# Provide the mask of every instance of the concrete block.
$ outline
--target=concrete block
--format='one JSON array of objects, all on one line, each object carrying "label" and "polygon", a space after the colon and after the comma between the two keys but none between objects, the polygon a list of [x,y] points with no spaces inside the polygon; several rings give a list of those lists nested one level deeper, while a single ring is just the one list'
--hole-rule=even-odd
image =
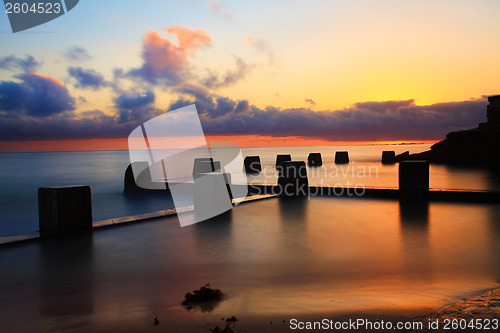
[{"label": "concrete block", "polygon": [[232,209],[231,193],[228,189],[228,181],[230,184],[230,177],[226,174],[216,172],[199,174],[198,176],[194,181],[194,205],[196,222],[200,222],[209,219]]},{"label": "concrete block", "polygon": [[43,237],[56,235],[75,234],[87,232],[92,230],[91,190],[89,186],[79,185],[74,185],[70,186],[48,187],[42,187],[38,189],[39,223],[40,235]]},{"label": "concrete block", "polygon": [[381,163],[384,164],[393,164],[396,162],[396,158],[395,151],[383,151],[382,154]]},{"label": "concrete block", "polygon": [[338,164],[345,164],[349,163],[349,156],[347,151],[337,151],[335,157],[335,163]]},{"label": "concrete block", "polygon": [[291,155],[289,154],[284,154],[282,155],[277,155],[276,159],[276,163],[275,165],[277,169],[280,167],[281,167],[282,163],[286,161],[291,161]]},{"label": "concrete block", "polygon": [[212,158],[197,158],[194,160],[193,169],[193,179],[197,178],[200,174],[214,172],[220,172],[221,170],[221,165],[220,161],[215,161],[214,162]]},{"label": "concrete block", "polygon": [[284,161],[281,165],[279,172],[278,183],[278,194],[282,197],[289,197],[304,196],[308,195],[309,191],[308,186],[308,181],[307,170],[306,165],[304,161]]},{"label": "concrete block", "polygon": [[260,158],[259,156],[246,156],[244,160],[244,169],[246,173],[258,173],[262,170]]},{"label": "concrete block", "polygon": [[427,195],[429,190],[429,161],[404,161],[399,164],[399,189],[401,196],[408,197],[413,197],[417,198]]},{"label": "concrete block", "polygon": [[321,153],[310,153],[308,157],[308,166],[313,167],[317,167],[322,166],[322,158]]}]

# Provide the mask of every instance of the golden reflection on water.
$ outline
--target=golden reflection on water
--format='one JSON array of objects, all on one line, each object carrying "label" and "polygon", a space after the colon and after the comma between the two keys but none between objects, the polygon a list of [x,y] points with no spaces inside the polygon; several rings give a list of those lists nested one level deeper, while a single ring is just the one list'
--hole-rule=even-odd
[{"label": "golden reflection on water", "polygon": [[[5,327],[15,327],[21,313],[41,320],[45,328],[70,328],[77,324],[112,330],[118,325],[141,330],[157,315],[171,325],[196,325],[200,330],[214,321],[234,314],[238,317],[280,315],[288,319],[291,315],[338,314],[366,311],[408,311],[418,314],[496,286],[500,279],[500,244],[500,205],[433,203],[409,203],[394,201],[322,197],[309,200],[283,200],[276,198],[239,205],[232,212],[209,221],[181,228],[175,218],[94,232],[91,240],[44,242],[25,247],[6,249],[0,267],[4,273],[4,289],[0,297],[3,304],[13,304],[7,310]],[[209,312],[187,311],[181,305],[185,293],[207,283],[222,290],[227,296]],[[36,252],[40,258],[38,266],[31,263]],[[22,273],[22,283],[16,275]]]}]

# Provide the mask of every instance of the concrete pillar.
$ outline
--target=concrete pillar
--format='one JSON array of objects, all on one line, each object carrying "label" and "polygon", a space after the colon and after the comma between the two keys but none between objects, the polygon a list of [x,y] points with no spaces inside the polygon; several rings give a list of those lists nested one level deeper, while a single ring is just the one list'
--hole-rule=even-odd
[{"label": "concrete pillar", "polygon": [[221,171],[221,165],[220,161],[215,161],[214,162],[212,158],[198,158],[194,160],[193,171],[193,179],[197,178],[200,174]]},{"label": "concrete pillar", "polygon": [[276,159],[276,163],[275,165],[277,169],[280,167],[281,167],[282,163],[286,161],[291,161],[291,155],[289,154],[285,154],[283,155],[277,155]]},{"label": "concrete pillar", "polygon": [[246,173],[258,173],[262,170],[260,158],[259,156],[246,156],[244,160],[244,169]]},{"label": "concrete pillar", "polygon": [[230,178],[228,174],[214,172],[212,173],[207,173],[199,174],[197,178],[195,178],[194,193],[194,205],[196,222],[200,222],[209,219],[232,209],[231,193],[228,189],[228,181],[230,184]]},{"label": "concrete pillar", "polygon": [[211,162],[213,162],[213,158],[195,158],[193,164],[193,170],[192,175],[194,180],[200,173],[205,173],[212,172],[213,170],[213,166]]},{"label": "concrete pillar", "polygon": [[279,172],[278,185],[278,194],[282,197],[289,197],[304,196],[308,195],[309,191],[308,186],[308,181],[307,170],[306,165],[304,161],[287,161],[283,162]]},{"label": "concrete pillar", "polygon": [[310,153],[308,157],[308,166],[313,167],[317,167],[322,166],[322,158],[321,153]]},{"label": "concrete pillar", "polygon": [[384,164],[394,164],[396,161],[395,157],[396,159],[395,151],[383,151],[382,154],[381,163]]},{"label": "concrete pillar", "polygon": [[427,196],[429,189],[429,161],[404,161],[399,164],[399,187],[400,197],[405,198],[422,198]]},{"label": "concrete pillar", "polygon": [[79,185],[73,185],[71,186],[49,187],[42,187],[38,189],[39,222],[40,236],[44,237],[47,236],[84,233],[92,230],[91,190],[89,186]]},{"label": "concrete pillar", "polygon": [[335,163],[338,164],[345,164],[349,163],[349,156],[347,151],[337,151],[335,157]]}]

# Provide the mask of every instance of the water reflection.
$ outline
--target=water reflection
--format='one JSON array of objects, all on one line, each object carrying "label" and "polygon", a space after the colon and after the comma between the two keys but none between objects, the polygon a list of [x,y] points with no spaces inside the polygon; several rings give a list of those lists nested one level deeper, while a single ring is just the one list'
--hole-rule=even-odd
[{"label": "water reflection", "polygon": [[39,312],[41,316],[47,318],[53,325],[59,321],[64,322],[67,327],[77,326],[90,323],[90,317],[94,309],[94,275],[93,244],[92,235],[83,235],[83,236],[44,240],[40,242],[39,279],[39,289],[40,295]]},{"label": "water reflection", "polygon": [[429,242],[429,202],[424,200],[401,200],[399,203],[399,209],[403,254],[404,258],[403,261],[404,271],[407,277],[415,279],[431,280],[433,268],[432,257],[432,251]]},{"label": "water reflection", "polygon": [[197,223],[193,224],[195,246],[196,256],[200,258],[205,258],[207,265],[210,261],[211,264],[232,261],[233,251],[232,233],[233,225],[232,221],[233,217],[233,211],[229,210],[210,219]]},{"label": "water reflection", "polygon": [[500,222],[500,209],[498,205],[491,205],[487,208],[489,208],[490,217],[489,222],[491,232],[489,234],[490,238],[489,242],[490,244],[490,256],[494,257],[495,262],[494,267],[494,271],[495,277],[498,283],[500,283]]}]

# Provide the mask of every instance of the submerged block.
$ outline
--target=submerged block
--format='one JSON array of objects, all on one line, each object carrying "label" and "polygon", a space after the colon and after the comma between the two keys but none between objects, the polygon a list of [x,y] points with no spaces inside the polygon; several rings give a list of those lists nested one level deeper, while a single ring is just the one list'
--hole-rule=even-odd
[{"label": "submerged block", "polygon": [[276,165],[275,163],[276,168],[281,167],[283,162],[290,161],[292,160],[290,154],[284,154],[282,155],[277,155],[276,160]]},{"label": "submerged block", "polygon": [[246,173],[258,173],[262,170],[260,158],[259,156],[246,156],[244,160],[244,169]]},{"label": "submerged block", "polygon": [[322,158],[321,153],[310,153],[308,157],[308,166],[312,167],[319,166],[317,167],[322,166]]},{"label": "submerged block", "polygon": [[304,161],[284,161],[281,166],[279,171],[278,186],[279,193],[277,194],[283,197],[289,197],[304,196],[309,193],[308,185],[308,181],[307,170],[306,165]]},{"label": "submerged block", "polygon": [[335,157],[335,163],[338,164],[345,164],[349,163],[349,156],[347,151],[337,151]]},{"label": "submerged block", "polygon": [[74,185],[70,186],[48,187],[39,187],[38,192],[39,222],[40,236],[44,237],[46,236],[83,233],[88,232],[92,230],[91,190],[89,186],[81,185]]},{"label": "submerged block", "polygon": [[429,188],[429,161],[404,161],[399,164],[399,189],[401,196],[406,197],[416,197],[416,198],[427,195]]},{"label": "submerged block", "polygon": [[393,164],[396,162],[396,158],[395,151],[383,151],[382,154],[381,163],[386,164]]}]

